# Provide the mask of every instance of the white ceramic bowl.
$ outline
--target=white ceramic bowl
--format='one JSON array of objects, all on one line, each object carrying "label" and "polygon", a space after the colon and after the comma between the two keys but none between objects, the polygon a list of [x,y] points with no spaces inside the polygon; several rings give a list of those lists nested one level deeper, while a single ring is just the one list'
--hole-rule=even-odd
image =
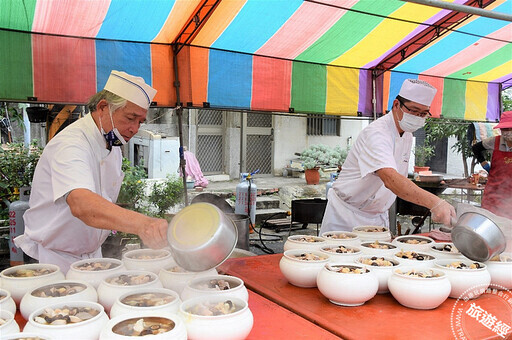
[{"label": "white ceramic bowl", "polygon": [[169,266],[161,269],[159,273],[159,277],[161,281],[164,288],[170,289],[176,292],[180,295],[187,284],[191,280],[198,277],[210,276],[218,274],[217,270],[213,268],[209,270],[201,272],[193,272],[187,271],[177,265],[173,266]]},{"label": "white ceramic bowl", "polygon": [[439,242],[441,243],[436,243],[430,246],[428,254],[429,253],[434,256],[439,260],[446,259],[460,260],[467,259],[464,255],[457,250],[453,243],[447,242]]},{"label": "white ceramic bowl", "polygon": [[491,280],[492,288],[496,288],[501,289],[505,288],[510,290],[512,287],[512,253],[501,253],[503,254],[497,255],[500,259],[500,261],[492,260],[486,261],[487,268],[491,276]]},{"label": "white ceramic bowl", "polygon": [[[226,275],[215,275],[211,276],[198,277],[190,281],[185,287],[181,295],[182,302],[198,296],[208,296],[212,295],[229,296],[237,297],[245,301],[248,301],[248,292],[242,279],[234,276]],[[230,289],[220,290],[210,286],[209,283],[212,282],[216,283],[221,280],[226,281],[229,285]]]},{"label": "white ceramic bowl", "polygon": [[[11,294],[11,296],[16,303],[19,303],[26,292],[32,288],[40,286],[46,283],[50,283],[62,280],[64,279],[64,275],[58,266],[53,264],[47,264],[36,263],[32,264],[28,264],[11,267],[4,270],[0,273],[0,277],[2,282],[2,288],[8,290]],[[48,269],[52,271],[47,274],[37,276],[25,277],[17,277],[9,276],[19,271],[27,271],[40,270],[43,269]]]},{"label": "white ceramic bowl", "polygon": [[399,236],[395,238],[392,242],[398,249],[403,250],[409,250],[419,252],[428,252],[430,248],[436,242],[431,238],[426,236],[416,235],[402,235],[404,236]]},{"label": "white ceramic bowl", "polygon": [[9,291],[4,289],[0,289],[0,311],[2,310],[6,310],[14,314],[16,313],[16,305]]},{"label": "white ceramic bowl", "polygon": [[[212,340],[214,339],[233,340],[246,339],[250,332],[253,326],[253,316],[246,301],[236,297],[224,296],[201,296],[183,302],[180,307],[180,316],[184,321],[187,331],[188,339]],[[227,301],[228,299],[236,309],[233,313],[222,315],[216,315],[210,316],[200,315],[190,312],[195,306],[204,305],[213,305]]]},{"label": "white ceramic bowl", "polygon": [[[449,296],[451,289],[451,285],[445,273],[437,269],[429,268],[419,268],[408,266],[404,266],[399,268],[394,269],[392,274],[388,281],[388,287],[390,292],[397,301],[404,306],[414,309],[432,309],[436,308],[444,302]],[[439,276],[431,278],[406,275],[410,271],[434,274]]]},{"label": "white ceramic bowl", "polygon": [[[71,280],[81,280],[90,283],[96,290],[103,279],[116,273],[126,271],[126,268],[121,260],[110,258],[91,258],[77,261],[72,264],[66,275],[66,279]],[[86,270],[87,267],[91,268],[95,266],[97,270]],[[102,269],[107,266],[111,266],[107,269]]]},{"label": "white ceramic bowl", "polygon": [[293,235],[288,237],[283,247],[284,251],[293,249],[312,250],[319,250],[323,246],[327,244],[327,241],[321,237],[316,236],[304,235]]},{"label": "white ceramic bowl", "polygon": [[[355,263],[362,265],[366,267],[377,277],[379,284],[377,294],[383,294],[389,292],[388,285],[388,280],[392,273],[393,269],[398,268],[402,266],[399,261],[390,257],[366,256],[362,256],[357,259]],[[380,264],[384,263],[388,264],[390,263],[392,265],[373,265],[370,263],[376,263]]]},{"label": "white ceramic bowl", "polygon": [[[23,297],[20,303],[20,312],[27,321],[30,314],[37,309],[52,304],[76,301],[83,301],[98,302],[98,296],[96,290],[87,282],[75,280],[62,280],[49,284],[39,286],[28,291]],[[63,296],[56,296],[40,297],[38,293],[42,290],[57,289],[65,286],[78,286],[81,291],[80,291]]]},{"label": "white ceramic bowl", "polygon": [[[115,331],[119,328],[123,329],[123,323],[135,323],[141,319],[148,321],[162,321],[175,325],[172,329],[164,333],[147,336],[147,338],[153,340],[166,340],[170,339],[177,340],[187,340],[187,333],[183,320],[176,315],[171,313],[160,311],[154,311],[151,313],[141,315],[137,314],[123,314],[112,318],[105,326],[102,330],[99,339],[102,340],[117,340],[136,339],[140,339],[142,336],[132,336],[122,335]],[[144,340],[146,336],[143,336]]]},{"label": "white ceramic bowl", "polygon": [[[367,270],[365,266],[353,263],[334,263],[325,265],[318,274],[317,279],[317,285],[320,292],[332,303],[343,306],[360,306],[375,296],[378,290],[379,283],[376,275],[371,270]],[[364,271],[361,274],[345,273],[337,271],[332,271],[343,267],[352,268]]]},{"label": "white ceramic bowl", "polygon": [[149,271],[153,272],[158,275],[161,269],[176,264],[169,250],[161,249],[157,250],[151,249],[138,249],[129,251],[123,254],[123,262],[125,266],[128,270],[142,270]]},{"label": "white ceramic bowl", "polygon": [[397,250],[396,246],[389,242],[379,241],[362,241],[360,247],[359,247],[364,255],[388,256],[392,256]]},{"label": "white ceramic bowl", "polygon": [[[164,288],[145,288],[123,294],[117,298],[110,312],[110,317],[113,318],[120,315],[129,313],[141,315],[151,314],[160,311],[171,313],[177,313],[179,309],[179,305],[181,304],[181,300],[178,294],[171,290]],[[150,301],[148,305],[144,306],[127,304],[124,300],[125,298],[129,298],[143,293],[145,301]],[[158,297],[164,297],[170,300],[169,302],[163,303],[161,298]],[[153,301],[158,302],[152,306]],[[154,297],[151,296],[152,293]]]},{"label": "white ceramic bowl", "polygon": [[[292,249],[284,252],[279,264],[279,267],[282,273],[288,281],[292,285],[304,288],[311,288],[316,287],[316,279],[318,274],[325,264],[329,262],[330,260],[329,256],[319,251],[298,249]],[[303,254],[312,254],[321,257],[322,259],[306,261],[296,257]]]},{"label": "white ceramic bowl", "polygon": [[[435,268],[444,272],[451,284],[451,291],[449,297],[457,299],[466,297],[470,299],[478,297],[485,292],[491,281],[491,277],[485,264],[469,260],[437,260],[435,263]],[[463,263],[468,267],[475,262],[481,267],[477,269],[459,269],[446,267],[446,266],[455,262]]]},{"label": "white ceramic bowl", "polygon": [[[155,273],[147,271],[141,271],[130,270],[114,274],[102,280],[97,290],[99,303],[104,307],[107,312],[109,312],[112,306],[118,297],[125,293],[135,291],[144,288],[161,288],[163,287],[158,277]],[[120,277],[122,275],[130,277],[145,276],[149,277],[149,281],[144,283],[137,284],[125,285],[110,283],[110,280]]]},{"label": "white ceramic bowl", "polygon": [[28,339],[28,340],[32,339],[45,340],[53,340],[53,338],[49,336],[33,333],[22,332],[19,332],[10,334],[4,336],[4,333],[0,338],[0,340],[19,340],[24,339],[22,340]]},{"label": "white ceramic bowl", "polygon": [[[360,247],[351,246],[345,245],[340,245],[330,244],[320,248],[320,252],[324,254],[329,256],[330,262],[344,262],[342,263],[354,262],[358,258],[363,255],[362,251],[361,251]],[[347,250],[352,251],[354,252],[347,252]]]},{"label": "white ceramic bowl", "polygon": [[[38,309],[31,313],[23,332],[29,332],[49,336],[55,339],[72,339],[89,340],[98,339],[102,328],[105,326],[108,321],[108,317],[101,305],[97,303],[84,301],[78,301],[70,303],[61,303],[49,305]],[[38,323],[34,319],[43,313],[46,308],[57,309],[65,306],[72,308],[83,307],[88,308],[92,308],[100,312],[93,317],[84,321],[62,325],[50,325]]]},{"label": "white ceramic bowl", "polygon": [[[406,266],[411,266],[417,268],[430,268],[434,267],[434,261],[437,259],[432,255],[422,252],[406,251],[398,251],[393,254],[393,258],[397,260],[402,264]],[[409,256],[411,258],[406,258],[405,256]]]},{"label": "white ceramic bowl", "polygon": [[[389,228],[380,226],[358,226],[353,228],[352,232],[360,237],[361,242],[368,241],[374,241],[376,240],[384,242],[391,242],[391,234]],[[378,230],[384,230],[382,231],[376,231]]]},{"label": "white ceramic bowl", "polygon": [[326,240],[328,244],[341,245],[353,246],[357,247],[360,245],[361,241],[358,235],[352,232],[342,231],[332,231],[328,232],[321,233],[321,237]]},{"label": "white ceramic bowl", "polygon": [[4,324],[0,325],[0,336],[13,334],[16,333],[20,332],[20,328],[15,319],[14,318],[14,314],[9,311],[5,310],[0,310],[0,318],[6,321],[5,322]]}]

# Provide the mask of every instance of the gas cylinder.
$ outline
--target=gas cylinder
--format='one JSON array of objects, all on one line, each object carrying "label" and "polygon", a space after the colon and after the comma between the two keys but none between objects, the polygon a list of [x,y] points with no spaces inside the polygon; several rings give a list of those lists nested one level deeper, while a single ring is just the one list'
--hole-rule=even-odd
[{"label": "gas cylinder", "polygon": [[330,180],[326,185],[326,191],[325,196],[327,200],[328,198],[328,193],[336,179],[337,179],[337,174],[333,173],[331,173],[330,176]]},{"label": "gas cylinder", "polygon": [[236,192],[235,213],[244,215],[249,216],[252,224],[254,227],[255,220],[256,208],[257,190],[257,186],[253,182],[251,174],[242,173],[240,182],[236,188]]},{"label": "gas cylinder", "polygon": [[23,216],[25,212],[29,207],[30,187],[22,187],[20,191],[20,197],[18,201],[12,202],[9,206],[9,237],[10,259],[10,265],[12,266],[22,264],[24,263],[23,255],[23,251],[19,248],[15,246],[14,242],[14,238],[24,233],[24,223]]}]

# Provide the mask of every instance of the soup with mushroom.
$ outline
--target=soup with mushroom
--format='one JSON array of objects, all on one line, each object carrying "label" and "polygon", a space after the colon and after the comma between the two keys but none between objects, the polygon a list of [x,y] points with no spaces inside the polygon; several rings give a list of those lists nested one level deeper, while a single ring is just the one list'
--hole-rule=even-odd
[{"label": "soup with mushroom", "polygon": [[156,251],[152,252],[145,252],[135,253],[128,256],[128,257],[132,259],[143,260],[149,260],[162,258],[168,255],[166,252],[159,251]]},{"label": "soup with mushroom", "polygon": [[94,317],[100,313],[99,311],[93,308],[89,307],[72,307],[64,306],[60,308],[45,308],[42,313],[34,317],[34,321],[41,324],[48,325],[63,325],[85,321],[90,319]]},{"label": "soup with mushroom", "polygon": [[242,309],[230,300],[226,300],[226,301],[214,303],[208,302],[201,303],[193,306],[185,310],[189,313],[202,316],[212,316],[225,315],[233,313]]},{"label": "soup with mushroom", "polygon": [[303,261],[320,261],[328,259],[327,256],[315,255],[317,254],[309,253],[301,253],[303,254],[294,255],[293,257],[296,259]]},{"label": "soup with mushroom", "polygon": [[368,272],[367,268],[362,268],[354,266],[346,265],[335,265],[331,266],[327,266],[327,269],[331,271],[336,272],[347,274],[362,274]]},{"label": "soup with mushroom", "polygon": [[34,290],[31,294],[36,297],[46,298],[47,297],[60,297],[75,294],[82,291],[86,289],[86,285],[75,283],[68,284],[54,284],[45,286]]},{"label": "soup with mushroom", "polygon": [[240,283],[233,280],[225,279],[212,279],[203,282],[199,282],[191,287],[197,289],[202,290],[219,290],[217,291],[228,290],[237,287]]},{"label": "soup with mushroom", "polygon": [[87,262],[80,265],[74,266],[77,270],[86,271],[98,271],[107,270],[115,268],[119,266],[119,263],[111,262],[106,262],[100,261],[102,262],[97,261],[99,262]]},{"label": "soup with mushroom", "polygon": [[21,269],[15,270],[11,272],[6,272],[5,275],[9,277],[21,278],[38,276],[47,275],[51,273],[55,272],[55,269],[45,268],[38,268],[34,269]]},{"label": "soup with mushroom", "polygon": [[112,328],[112,331],[116,334],[124,336],[141,336],[162,334],[170,331],[174,329],[175,325],[174,321],[166,318],[160,317],[144,317],[142,318],[133,318],[121,321]]},{"label": "soup with mushroom", "polygon": [[175,300],[175,297],[171,295],[163,293],[137,293],[135,294],[129,295],[121,300],[122,303],[130,306],[141,307],[150,307],[164,305],[169,303]]},{"label": "soup with mushroom", "polygon": [[121,275],[110,278],[105,281],[109,283],[116,285],[127,286],[144,284],[152,281],[155,279],[153,276],[145,274],[135,275],[137,274],[121,274]]}]

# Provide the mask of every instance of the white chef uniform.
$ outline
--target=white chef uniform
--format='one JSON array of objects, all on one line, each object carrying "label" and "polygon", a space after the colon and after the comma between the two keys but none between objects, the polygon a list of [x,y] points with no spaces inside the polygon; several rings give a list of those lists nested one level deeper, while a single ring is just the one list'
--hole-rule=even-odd
[{"label": "white chef uniform", "polygon": [[94,122],[92,116],[88,114],[63,130],[52,139],[45,148],[35,172],[32,184],[33,190],[29,202],[30,208],[24,213],[25,233],[15,239],[15,243],[28,255],[37,259],[42,263],[56,263],[65,274],[70,264],[83,258],[101,257],[101,245],[108,236],[109,231],[90,227],[72,215],[69,207],[65,200],[68,193],[74,189],[81,188],[87,189],[112,202],[116,201],[124,175],[121,170],[122,154],[119,147],[113,147],[111,151],[107,150],[105,139]]},{"label": "white chef uniform", "polygon": [[388,210],[395,200],[397,196],[384,186],[383,182],[375,172],[383,168],[392,168],[402,175],[407,176],[410,153],[412,145],[412,134],[405,131],[401,137],[396,127],[392,112],[373,122],[360,133],[345,162],[338,178],[333,185],[328,195],[328,201],[321,227],[320,233],[336,230],[350,231],[357,226],[368,225],[389,226]]}]

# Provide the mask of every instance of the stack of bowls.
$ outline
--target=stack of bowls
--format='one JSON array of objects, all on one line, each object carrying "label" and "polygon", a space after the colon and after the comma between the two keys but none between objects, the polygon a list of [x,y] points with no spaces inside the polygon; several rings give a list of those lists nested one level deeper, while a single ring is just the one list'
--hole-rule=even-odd
[{"label": "stack of bowls", "polygon": [[16,266],[5,269],[0,274],[2,288],[8,290],[11,294],[11,296],[16,303],[19,303],[26,292],[33,288],[40,286],[46,283],[50,283],[65,279],[64,275],[58,266],[51,264],[38,263],[40,264],[29,264]]},{"label": "stack of bowls", "polygon": [[248,301],[248,292],[243,281],[240,278],[228,275],[215,275],[211,276],[198,277],[192,280],[186,285],[181,295],[181,299],[185,301],[192,298],[200,296],[205,296],[218,295],[226,297],[237,297],[245,301]]},{"label": "stack of bowls", "polygon": [[289,283],[295,286],[305,288],[312,288],[317,286],[316,277],[321,270],[330,260],[329,255],[326,254],[320,251],[297,249],[292,249],[284,252],[279,264],[281,272],[285,277]]},{"label": "stack of bowls", "polygon": [[214,296],[199,296],[183,302],[180,307],[180,316],[184,321],[187,333],[189,339],[199,339],[203,340],[218,339],[229,340],[246,339],[252,329],[254,320],[251,312],[246,301],[237,297],[216,295]]},{"label": "stack of bowls", "polygon": [[162,288],[162,285],[158,277],[155,273],[147,271],[137,271],[134,270],[130,271],[126,271],[114,274],[103,279],[97,290],[99,303],[109,312],[117,298],[125,293],[147,288]]},{"label": "stack of bowls", "polygon": [[100,284],[105,278],[127,270],[121,260],[110,258],[91,258],[77,261],[72,264],[66,275],[66,280],[78,280],[87,282],[97,289]]},{"label": "stack of bowls", "polygon": [[179,295],[174,291],[164,288],[145,288],[130,292],[127,292],[119,296],[112,307],[110,313],[111,318],[124,314],[130,314],[145,315],[153,313],[157,311],[163,311],[171,313],[177,313],[181,302]]},{"label": "stack of bowls", "polygon": [[451,290],[451,284],[444,272],[437,269],[427,268],[418,268],[411,266],[405,266],[394,269],[392,274],[388,281],[388,287],[390,292],[399,303],[406,307],[414,309],[435,309],[447,299]]},{"label": "stack of bowls", "polygon": [[161,269],[170,266],[175,265],[175,262],[169,250],[161,249],[157,250],[149,249],[138,249],[129,251],[123,254],[123,262],[125,266],[128,270],[141,270],[150,271],[158,275]]},{"label": "stack of bowls", "polygon": [[45,306],[58,303],[62,303],[78,301],[84,301],[97,302],[98,298],[96,290],[89,284],[83,281],[73,280],[64,280],[48,284],[34,288],[28,291],[23,297],[20,304],[20,312],[25,319],[28,319],[29,315],[35,310]]}]

